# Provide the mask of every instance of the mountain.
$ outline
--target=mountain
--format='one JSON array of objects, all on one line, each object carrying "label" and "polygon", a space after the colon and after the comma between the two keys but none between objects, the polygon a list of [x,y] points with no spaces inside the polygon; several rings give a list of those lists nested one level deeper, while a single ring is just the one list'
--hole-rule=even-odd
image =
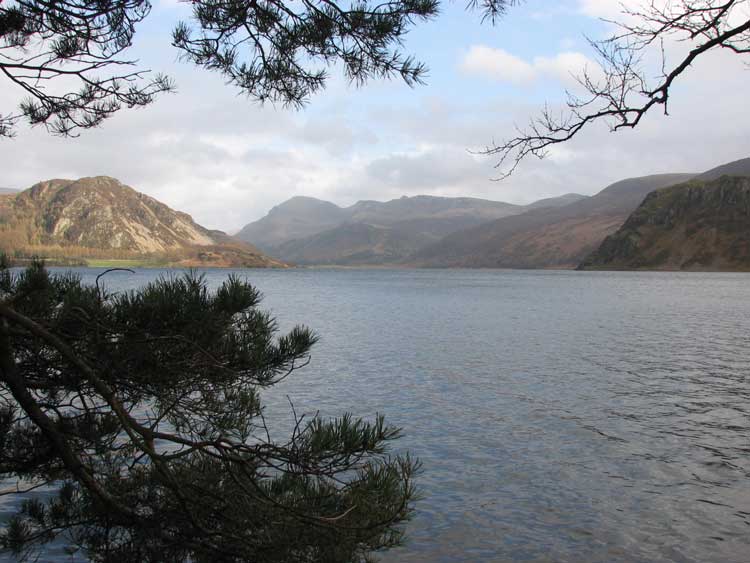
[{"label": "mountain", "polygon": [[39,255],[57,258],[94,258],[151,259],[157,262],[179,265],[249,266],[263,267],[283,265],[266,256],[249,244],[235,240],[222,232],[209,230],[195,223],[189,215],[173,210],[164,204],[121,183],[117,179],[102,176],[75,180],[56,180],[43,181],[20,193],[0,200],[0,230],[4,248],[20,255]]},{"label": "mountain", "polygon": [[312,235],[337,226],[347,221],[348,215],[346,211],[332,203],[309,197],[296,196],[271,209],[267,215],[261,219],[245,226],[236,234],[237,238],[253,244],[264,250],[269,250],[282,243]]},{"label": "mountain", "polygon": [[237,234],[238,238],[252,243],[262,249],[270,251],[285,243],[320,233],[348,223],[363,223],[375,226],[409,227],[404,224],[415,220],[420,222],[419,230],[435,231],[438,237],[447,230],[460,228],[521,211],[521,207],[510,204],[472,198],[450,198],[427,196],[405,197],[385,202],[371,201],[360,201],[349,207],[342,208],[332,203],[309,197],[294,197],[275,207],[263,218],[247,225]]},{"label": "mountain", "polygon": [[483,221],[518,212],[521,206],[500,202],[475,198],[463,197],[454,198],[420,195],[412,197],[404,196],[398,199],[385,202],[371,201],[360,201],[347,209],[351,221],[370,224],[391,225],[418,219],[450,219],[467,218],[472,220]]},{"label": "mountain", "polygon": [[733,176],[750,176],[750,158],[745,158],[722,165],[703,173],[696,177],[695,179],[707,181],[714,180],[726,175]]},{"label": "mountain", "polygon": [[530,204],[525,206],[525,210],[529,210],[541,208],[547,208],[562,207],[590,197],[575,193],[569,193],[560,196],[538,200]]},{"label": "mountain", "polygon": [[375,226],[364,223],[347,223],[303,239],[292,240],[276,247],[277,255],[284,256],[284,260],[297,264],[334,265],[376,265],[393,264],[408,256],[433,239],[425,235],[407,232],[394,228]]},{"label": "mountain", "polygon": [[18,193],[18,190],[17,190],[10,188],[6,188],[0,187],[0,196],[7,195],[13,195]]},{"label": "mountain", "polygon": [[563,206],[534,209],[521,214],[503,218],[451,234],[441,240],[422,249],[408,259],[409,264],[424,267],[488,267],[511,268],[572,268],[601,243],[604,238],[617,230],[648,193],[658,188],[667,186],[690,179],[695,174],[662,174],[624,180],[611,185],[594,196],[576,201]]},{"label": "mountain", "polygon": [[499,218],[521,213],[530,208],[560,206],[587,197],[575,194],[567,194],[558,198],[550,198],[527,207],[476,198],[453,198],[429,196],[404,197],[386,202],[360,201],[346,208],[312,198],[295,197],[273,208],[266,217],[243,228],[237,236],[256,245],[264,251],[285,261],[301,264],[321,264],[362,265],[398,263],[422,247],[452,233]]},{"label": "mountain", "polygon": [[651,192],[616,233],[606,238],[598,249],[585,259],[580,269],[593,269],[708,270],[750,270],[750,177],[722,176],[715,180],[694,180],[687,183]]}]

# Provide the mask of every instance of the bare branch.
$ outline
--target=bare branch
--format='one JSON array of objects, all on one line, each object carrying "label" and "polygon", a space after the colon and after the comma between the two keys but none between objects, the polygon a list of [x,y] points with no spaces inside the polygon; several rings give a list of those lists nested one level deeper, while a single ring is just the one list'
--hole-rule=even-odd
[{"label": "bare branch", "polygon": [[[517,128],[517,135],[497,144],[493,143],[478,153],[498,158],[496,165],[502,178],[512,174],[523,159],[529,156],[544,158],[552,146],[569,141],[592,123],[604,121],[612,131],[637,127],[648,112],[659,106],[668,114],[668,104],[673,85],[697,59],[710,51],[726,49],[738,54],[750,53],[750,21],[747,17],[750,0],[681,0],[670,2],[653,0],[642,10],[624,10],[624,22],[616,23],[620,30],[606,41],[590,41],[598,56],[601,77],[593,76],[587,68],[578,79],[586,97],[569,95],[563,111],[555,116],[547,107],[523,129]],[[675,64],[669,64],[664,44],[669,40],[688,43],[693,47]],[[647,77],[647,60],[654,55],[660,57],[662,72],[653,84]]]}]

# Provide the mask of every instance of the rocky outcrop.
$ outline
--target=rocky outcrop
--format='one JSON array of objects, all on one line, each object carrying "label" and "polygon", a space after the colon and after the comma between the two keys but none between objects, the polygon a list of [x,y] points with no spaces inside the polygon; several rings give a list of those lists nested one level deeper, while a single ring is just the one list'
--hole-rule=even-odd
[{"label": "rocky outcrop", "polygon": [[265,256],[253,246],[234,239],[219,231],[209,230],[194,222],[188,214],[176,211],[162,203],[121,183],[113,178],[101,176],[76,180],[55,179],[37,183],[29,189],[4,199],[0,206],[0,225],[6,250],[27,254],[53,248],[57,254],[64,255],[66,251],[78,257],[87,255],[120,257],[161,256],[166,260],[180,262],[187,259],[191,264],[207,262],[213,265],[276,266],[282,263]]},{"label": "rocky outcrop", "polygon": [[709,271],[724,270],[750,271],[750,177],[723,176],[716,180],[708,181],[697,180],[652,192],[632,214],[618,231],[604,240],[600,247],[583,261],[579,268],[589,270],[594,269],[705,270]]},{"label": "rocky outcrop", "polygon": [[145,253],[160,252],[193,245],[200,246],[212,245],[217,242],[208,230],[195,223],[189,215],[174,210],[150,197],[122,184],[118,180],[107,177],[95,177],[76,180],[52,180],[41,182],[16,196],[11,205],[12,213],[20,218],[27,218],[32,228],[30,243],[68,245],[102,249],[109,248]]}]

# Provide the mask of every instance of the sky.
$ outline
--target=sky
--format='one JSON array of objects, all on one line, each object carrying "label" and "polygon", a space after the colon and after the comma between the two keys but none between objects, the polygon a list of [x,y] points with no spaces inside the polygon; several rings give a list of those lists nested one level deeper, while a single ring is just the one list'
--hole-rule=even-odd
[{"label": "sky", "polygon": [[[318,197],[345,207],[363,199],[386,200],[409,195],[470,196],[521,204],[571,192],[594,194],[613,182],[629,177],[668,172],[700,172],[728,161],[750,156],[750,112],[746,111],[750,71],[738,55],[719,53],[702,58],[676,83],[668,116],[653,112],[635,130],[611,133],[605,125],[592,127],[568,143],[555,147],[546,159],[529,158],[508,178],[497,182],[496,159],[475,152],[514,133],[515,124],[523,125],[547,103],[553,108],[562,103],[567,88],[576,88],[572,75],[596,63],[586,38],[605,38],[613,31],[606,19],[617,18],[621,8],[618,0],[529,0],[512,9],[494,26],[481,22],[481,13],[466,11],[463,1],[443,3],[438,19],[417,25],[406,38],[404,50],[428,64],[427,84],[411,88],[398,81],[372,81],[361,87],[349,84],[335,68],[327,88],[300,110],[256,104],[236,91],[219,76],[184,63],[170,44],[170,30],[185,13],[186,6],[174,0],[155,0],[152,13],[137,32],[130,57],[139,59],[140,66],[171,75],[179,91],[161,97],[149,107],[119,112],[100,127],[71,140],[51,136],[42,128],[19,127],[16,138],[0,140],[0,186],[24,189],[44,179],[108,175],[194,217],[201,225],[232,232],[266,214],[272,207],[295,195]],[[5,83],[0,90],[0,113],[10,113],[21,95]],[[631,6],[641,0],[625,0]]]}]

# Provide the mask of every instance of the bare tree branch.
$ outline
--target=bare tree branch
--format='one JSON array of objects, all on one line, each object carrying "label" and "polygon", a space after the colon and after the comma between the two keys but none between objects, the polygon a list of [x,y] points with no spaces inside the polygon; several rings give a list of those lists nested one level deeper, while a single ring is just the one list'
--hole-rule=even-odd
[{"label": "bare tree branch", "polygon": [[[612,131],[637,127],[647,113],[660,105],[668,115],[668,104],[673,86],[698,58],[711,51],[726,49],[738,54],[750,54],[750,1],[746,0],[653,0],[641,10],[624,10],[622,22],[613,22],[620,28],[617,33],[605,41],[590,41],[598,56],[600,69],[586,69],[577,79],[586,94],[582,96],[569,93],[564,110],[558,114],[547,107],[524,128],[517,128],[516,136],[485,148],[479,153],[499,158],[496,165],[502,178],[512,174],[523,159],[531,155],[541,158],[546,156],[550,147],[570,140],[592,123],[602,121],[607,123]],[[664,45],[666,41],[689,43],[691,49],[675,64],[669,64]],[[646,69],[649,57],[660,56],[662,71],[655,81],[648,80]]]}]

